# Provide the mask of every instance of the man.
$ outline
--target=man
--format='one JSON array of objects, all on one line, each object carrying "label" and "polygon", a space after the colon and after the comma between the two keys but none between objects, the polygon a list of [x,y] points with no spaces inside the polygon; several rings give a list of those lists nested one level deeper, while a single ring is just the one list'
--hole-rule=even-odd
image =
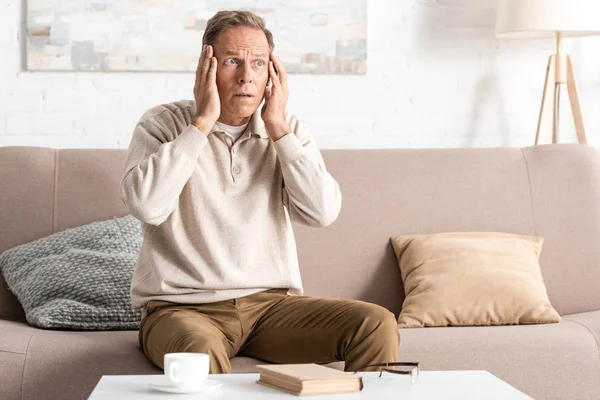
[{"label": "man", "polygon": [[249,12],[234,11],[218,13],[208,21],[197,71],[194,92],[195,101],[180,101],[155,107],[144,114],[135,128],[124,166],[121,195],[131,214],[143,222],[143,243],[132,279],[131,292],[132,306],[143,313],[139,337],[144,353],[153,363],[162,368],[164,354],[174,352],[200,352],[210,354],[210,373],[227,373],[231,371],[230,358],[241,355],[276,363],[325,363],[344,360],[346,371],[356,370],[372,363],[395,361],[399,338],[395,316],[383,307],[354,300],[320,299],[304,296],[301,281],[291,221],[315,227],[328,226],[337,218],[341,207],[341,196],[338,184],[328,172],[315,142],[298,118],[286,114],[288,87],[286,72],[274,51],[273,39],[261,18]]}]

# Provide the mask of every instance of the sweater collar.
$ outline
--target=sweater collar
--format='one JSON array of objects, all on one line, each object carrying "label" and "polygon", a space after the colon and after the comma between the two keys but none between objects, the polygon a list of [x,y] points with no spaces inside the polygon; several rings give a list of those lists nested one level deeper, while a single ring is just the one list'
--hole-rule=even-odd
[{"label": "sweater collar", "polygon": [[[264,122],[261,116],[261,107],[259,107],[254,113],[251,117],[247,128],[242,135],[243,136],[257,135],[262,138],[268,138],[270,137],[267,132]],[[211,134],[213,132],[220,131],[216,123],[211,130]]]}]

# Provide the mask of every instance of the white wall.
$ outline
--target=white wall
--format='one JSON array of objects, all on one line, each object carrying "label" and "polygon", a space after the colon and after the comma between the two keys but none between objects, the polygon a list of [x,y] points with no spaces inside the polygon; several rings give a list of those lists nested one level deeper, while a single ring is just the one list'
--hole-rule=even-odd
[{"label": "white wall", "polygon": [[[311,129],[320,148],[527,146],[533,143],[548,54],[555,52],[553,40],[531,41],[497,41],[494,37],[496,0],[368,0],[368,74],[360,76],[291,75],[289,109],[300,116]],[[193,73],[119,73],[61,72],[47,73],[21,71],[21,39],[19,33],[22,5],[20,0],[0,0],[0,145],[26,145],[58,147],[127,148],[133,127],[143,112],[155,104],[192,97]],[[563,48],[573,56],[589,142],[597,148],[600,143],[600,112],[600,38],[566,40]],[[562,104],[562,127],[561,142],[575,142],[567,96]]]}]

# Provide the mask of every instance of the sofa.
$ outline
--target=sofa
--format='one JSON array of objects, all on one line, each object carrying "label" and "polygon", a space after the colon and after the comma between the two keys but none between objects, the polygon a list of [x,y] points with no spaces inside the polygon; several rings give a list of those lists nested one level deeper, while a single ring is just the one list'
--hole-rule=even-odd
[{"label": "sofa", "polygon": [[[543,236],[544,242],[540,263],[550,302],[563,318],[556,324],[464,327],[434,327],[401,329],[400,360],[420,361],[423,370],[487,370],[532,397],[540,399],[600,399],[600,154],[594,148],[582,145],[558,144],[521,148],[392,149],[322,150],[327,167],[340,184],[344,205],[337,221],[324,229],[294,225],[305,295],[358,299],[379,304],[399,315],[404,297],[402,280],[390,237],[403,234],[463,231],[493,231]],[[0,146],[0,251],[72,227],[128,214],[118,192],[126,149],[62,149]],[[157,374],[163,372],[146,360],[138,344],[136,331],[88,331],[44,330],[27,324],[23,310],[0,276],[0,399],[80,399],[88,397],[102,375],[123,374]],[[233,373],[254,371],[259,360],[237,357],[232,360]],[[343,369],[343,362],[331,365]]]}]

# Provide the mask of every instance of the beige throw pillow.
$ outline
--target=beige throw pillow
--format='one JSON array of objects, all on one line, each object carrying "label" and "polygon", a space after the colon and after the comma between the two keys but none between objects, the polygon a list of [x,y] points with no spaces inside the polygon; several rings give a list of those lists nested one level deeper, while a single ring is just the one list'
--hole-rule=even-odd
[{"label": "beige throw pillow", "polygon": [[496,325],[546,323],[560,322],[560,317],[550,303],[540,269],[539,260],[543,238],[502,233],[468,232],[464,233],[442,233],[438,234],[398,236],[391,239],[398,259],[406,295],[398,322],[400,327]]}]

